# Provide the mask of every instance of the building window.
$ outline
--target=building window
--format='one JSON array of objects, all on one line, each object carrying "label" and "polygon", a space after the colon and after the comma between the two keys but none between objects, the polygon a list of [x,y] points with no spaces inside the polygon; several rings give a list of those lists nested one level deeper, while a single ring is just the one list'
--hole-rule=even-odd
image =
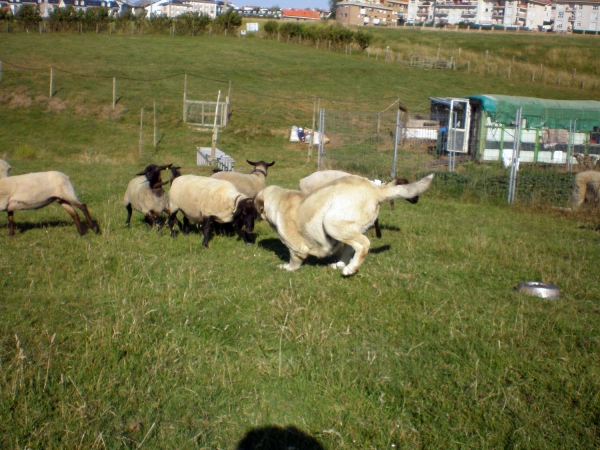
[{"label": "building window", "polygon": [[598,5],[594,5],[593,8],[593,10],[598,10],[599,8],[599,6]]},{"label": "building window", "polygon": [[581,22],[577,22],[576,25],[577,28],[581,28],[582,24]]},{"label": "building window", "polygon": [[558,28],[556,29],[562,29],[563,27],[562,21],[561,23],[557,23],[556,27]]},{"label": "building window", "polygon": [[563,11],[559,11],[558,14],[558,18],[560,19],[564,18],[564,13]]}]

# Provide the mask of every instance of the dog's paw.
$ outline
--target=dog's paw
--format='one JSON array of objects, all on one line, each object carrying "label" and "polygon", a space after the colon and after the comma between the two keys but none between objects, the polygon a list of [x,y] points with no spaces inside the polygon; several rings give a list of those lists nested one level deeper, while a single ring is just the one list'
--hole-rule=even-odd
[{"label": "dog's paw", "polygon": [[352,266],[345,266],[342,271],[342,275],[346,277],[349,276],[354,275],[356,272],[356,270],[352,268],[350,267]]},{"label": "dog's paw", "polygon": [[330,264],[330,267],[337,270],[338,269],[342,269],[346,267],[346,265],[344,262],[340,261],[339,262]]},{"label": "dog's paw", "polygon": [[278,268],[289,271],[292,271],[296,269],[291,268],[289,263],[284,263],[286,264],[282,264],[278,265]]}]

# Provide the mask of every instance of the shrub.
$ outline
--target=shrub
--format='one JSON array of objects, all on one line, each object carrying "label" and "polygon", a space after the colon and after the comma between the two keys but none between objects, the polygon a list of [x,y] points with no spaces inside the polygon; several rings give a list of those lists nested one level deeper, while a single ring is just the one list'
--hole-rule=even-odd
[{"label": "shrub", "polygon": [[242,25],[242,15],[231,9],[218,16],[214,21],[215,26],[220,29],[224,31],[230,32],[235,31]]},{"label": "shrub", "polygon": [[15,18],[19,24],[21,24],[25,30],[36,27],[42,20],[38,6],[27,5],[23,5],[16,11]]},{"label": "shrub", "polygon": [[263,28],[268,37],[274,37],[277,33],[279,29],[279,23],[274,20],[270,20],[265,23],[265,24]]},{"label": "shrub", "polygon": [[365,50],[371,43],[373,39],[373,35],[367,32],[361,31],[363,30],[359,30],[355,33],[354,37],[354,41],[358,44],[361,49],[361,50]]}]

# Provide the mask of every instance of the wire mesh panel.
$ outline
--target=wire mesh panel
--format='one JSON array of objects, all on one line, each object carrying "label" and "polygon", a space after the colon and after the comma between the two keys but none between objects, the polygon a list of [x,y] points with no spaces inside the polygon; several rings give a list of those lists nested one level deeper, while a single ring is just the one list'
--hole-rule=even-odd
[{"label": "wire mesh panel", "polygon": [[389,111],[382,113],[365,113],[326,111],[320,112],[324,117],[324,141],[322,154],[320,160],[320,170],[329,169],[335,169],[363,175],[370,178],[389,179],[392,169],[396,123],[396,116],[395,111]]},{"label": "wire mesh panel", "polygon": [[203,101],[185,100],[185,114],[184,118],[185,122],[194,125],[204,127],[213,127],[215,124],[215,114],[217,114],[216,121],[216,126],[219,127],[227,126],[228,112],[228,102],[218,102],[218,114],[217,111],[217,102]]}]

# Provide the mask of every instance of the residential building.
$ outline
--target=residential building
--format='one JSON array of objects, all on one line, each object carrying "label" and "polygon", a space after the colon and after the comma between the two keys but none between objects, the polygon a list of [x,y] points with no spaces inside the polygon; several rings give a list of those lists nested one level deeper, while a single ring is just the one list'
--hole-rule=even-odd
[{"label": "residential building", "polygon": [[373,2],[354,0],[340,1],[336,6],[335,17],[336,21],[343,24],[352,25],[397,26],[399,18],[403,18],[406,4],[401,2],[394,2],[393,6],[378,2]]},{"label": "residential building", "polygon": [[45,18],[48,17],[53,8],[62,8],[71,6],[78,10],[84,11],[90,8],[104,8],[108,9],[110,15],[118,15],[129,9],[133,8],[133,5],[127,1],[119,0],[6,0],[7,6],[14,15],[22,5],[27,5],[38,6],[41,16]]},{"label": "residential building", "polygon": [[159,1],[148,4],[145,8],[148,17],[157,16],[165,16],[170,18],[189,13],[196,13],[207,16],[214,19],[218,13],[218,5],[217,1],[209,0],[159,0]]},{"label": "residential building", "polygon": [[583,32],[600,32],[600,22],[599,18],[600,8],[600,0],[570,1],[559,0],[554,3],[554,15],[553,31],[560,32],[568,32],[572,31]]}]

